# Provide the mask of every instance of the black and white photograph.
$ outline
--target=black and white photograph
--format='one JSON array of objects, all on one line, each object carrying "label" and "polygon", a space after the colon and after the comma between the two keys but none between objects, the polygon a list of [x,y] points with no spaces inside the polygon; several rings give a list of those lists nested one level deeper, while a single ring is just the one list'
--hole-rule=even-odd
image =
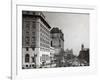
[{"label": "black and white photograph", "polygon": [[90,49],[89,45],[90,41],[89,40],[89,14],[87,13],[80,13],[62,12],[55,12],[37,11],[33,11],[23,10],[22,13],[22,69],[26,69],[49,68],[54,68],[67,67],[65,68],[72,67],[86,67],[90,66]]}]

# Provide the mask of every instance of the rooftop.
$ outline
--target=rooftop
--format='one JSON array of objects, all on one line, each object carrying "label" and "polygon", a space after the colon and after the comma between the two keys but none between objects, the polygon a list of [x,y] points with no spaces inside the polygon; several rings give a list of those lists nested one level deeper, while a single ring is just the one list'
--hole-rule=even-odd
[{"label": "rooftop", "polygon": [[39,17],[41,20],[41,22],[42,20],[44,24],[47,25],[48,28],[50,29],[51,28],[47,21],[46,21],[45,17],[43,13],[38,11],[39,12],[29,11],[24,11],[22,12],[23,16],[35,17]]}]

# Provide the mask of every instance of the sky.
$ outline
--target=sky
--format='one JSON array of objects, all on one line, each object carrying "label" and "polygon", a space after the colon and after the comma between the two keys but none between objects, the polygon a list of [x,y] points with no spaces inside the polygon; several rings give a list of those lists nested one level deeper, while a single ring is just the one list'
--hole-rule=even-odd
[{"label": "sky", "polygon": [[43,12],[47,20],[47,21],[51,27],[57,27],[62,30],[62,31],[64,34],[64,50],[68,49],[66,48],[71,49],[73,49],[73,54],[78,55],[81,48],[81,44],[85,44],[84,45],[85,48],[89,48],[89,14],[82,14],[76,13],[78,14],[74,13],[61,13],[47,12]]}]

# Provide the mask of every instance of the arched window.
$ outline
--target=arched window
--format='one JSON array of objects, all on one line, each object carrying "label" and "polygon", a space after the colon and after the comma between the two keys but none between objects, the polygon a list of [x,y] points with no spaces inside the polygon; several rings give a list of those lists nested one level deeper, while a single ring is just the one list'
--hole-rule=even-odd
[{"label": "arched window", "polygon": [[29,62],[29,54],[26,54],[25,57],[25,62]]}]

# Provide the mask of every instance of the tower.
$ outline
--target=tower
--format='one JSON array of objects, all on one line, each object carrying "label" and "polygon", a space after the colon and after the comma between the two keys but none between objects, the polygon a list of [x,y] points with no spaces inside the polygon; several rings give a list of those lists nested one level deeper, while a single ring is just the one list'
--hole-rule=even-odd
[{"label": "tower", "polygon": [[84,44],[81,45],[81,49],[83,52],[84,48]]}]

